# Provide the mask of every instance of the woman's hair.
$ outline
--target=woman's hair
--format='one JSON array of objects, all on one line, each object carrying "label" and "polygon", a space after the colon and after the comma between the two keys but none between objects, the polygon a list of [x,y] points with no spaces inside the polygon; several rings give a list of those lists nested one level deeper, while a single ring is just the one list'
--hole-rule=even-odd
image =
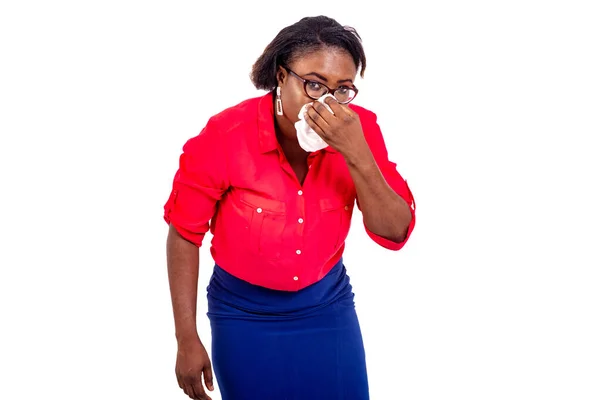
[{"label": "woman's hair", "polygon": [[303,18],[294,24],[282,29],[268,46],[254,64],[250,76],[255,88],[269,91],[277,88],[277,74],[279,66],[287,66],[302,56],[325,47],[339,48],[349,52],[362,78],[366,67],[366,59],[360,37],[354,28],[342,25],[332,18],[321,16]]}]

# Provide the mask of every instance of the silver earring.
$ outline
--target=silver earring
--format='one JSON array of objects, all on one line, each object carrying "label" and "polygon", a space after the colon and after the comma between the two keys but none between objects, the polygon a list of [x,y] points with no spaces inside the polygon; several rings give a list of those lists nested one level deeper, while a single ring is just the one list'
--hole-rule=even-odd
[{"label": "silver earring", "polygon": [[283,115],[283,108],[281,98],[281,89],[278,85],[277,89],[276,108],[277,115]]}]

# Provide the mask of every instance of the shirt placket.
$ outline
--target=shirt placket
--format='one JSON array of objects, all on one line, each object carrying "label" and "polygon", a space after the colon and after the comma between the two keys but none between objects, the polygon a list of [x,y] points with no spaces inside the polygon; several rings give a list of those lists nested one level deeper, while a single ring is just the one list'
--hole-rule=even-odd
[{"label": "shirt placket", "polygon": [[304,232],[306,221],[306,208],[307,204],[306,197],[306,191],[311,185],[311,177],[314,176],[313,165],[315,165],[319,157],[319,153],[311,153],[307,160],[309,170],[305,179],[303,187],[301,186],[294,172],[284,156],[283,152],[279,149],[279,157],[282,169],[294,183],[297,195],[296,197],[295,212],[296,227],[294,230],[295,255],[298,259],[295,268],[292,272],[291,278],[295,283],[296,288],[302,287],[305,269],[306,257],[311,255],[305,254],[304,243]]}]

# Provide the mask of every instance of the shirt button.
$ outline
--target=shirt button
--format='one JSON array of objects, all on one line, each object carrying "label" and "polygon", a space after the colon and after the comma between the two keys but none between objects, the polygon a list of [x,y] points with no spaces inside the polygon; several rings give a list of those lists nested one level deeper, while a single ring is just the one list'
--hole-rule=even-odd
[{"label": "shirt button", "polygon": [[350,208],[347,206],[345,206],[344,209],[347,210]]},{"label": "shirt button", "polygon": [[300,255],[301,254],[301,250],[296,250],[296,254]]},{"label": "shirt button", "polygon": [[263,209],[262,211],[262,208],[257,208],[256,212],[257,210],[257,213],[262,213]]},{"label": "shirt button", "polygon": [[301,225],[303,222],[304,222],[302,218],[299,218],[298,221]]},{"label": "shirt button", "polygon": [[302,195],[303,193],[302,189],[301,191],[300,189],[298,192],[298,195]]},{"label": "shirt button", "polygon": [[294,276],[293,279],[293,280],[297,281],[299,279],[298,276]]}]

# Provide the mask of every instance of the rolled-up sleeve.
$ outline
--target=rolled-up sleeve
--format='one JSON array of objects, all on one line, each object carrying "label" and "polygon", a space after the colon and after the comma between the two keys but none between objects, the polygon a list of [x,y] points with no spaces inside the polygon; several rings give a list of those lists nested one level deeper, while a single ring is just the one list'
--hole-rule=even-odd
[{"label": "rolled-up sleeve", "polygon": [[[374,242],[387,249],[395,251],[399,250],[404,246],[414,230],[415,222],[415,213],[416,207],[414,198],[406,180],[401,175],[397,170],[397,164],[389,160],[387,148],[379,125],[375,114],[367,110],[361,121],[366,139],[382,174],[388,185],[408,204],[412,217],[405,237],[402,242],[395,242],[378,235],[369,230],[363,220],[363,224],[367,234]],[[360,210],[360,204],[357,204]]]},{"label": "rolled-up sleeve", "polygon": [[210,120],[199,135],[188,140],[183,147],[183,151],[179,159],[179,166],[174,178],[171,192],[164,208],[164,220],[171,225],[187,240],[200,247],[203,239],[209,228],[209,222],[214,215],[218,202],[229,187],[229,182],[227,170],[227,154],[225,141],[221,132]]}]

